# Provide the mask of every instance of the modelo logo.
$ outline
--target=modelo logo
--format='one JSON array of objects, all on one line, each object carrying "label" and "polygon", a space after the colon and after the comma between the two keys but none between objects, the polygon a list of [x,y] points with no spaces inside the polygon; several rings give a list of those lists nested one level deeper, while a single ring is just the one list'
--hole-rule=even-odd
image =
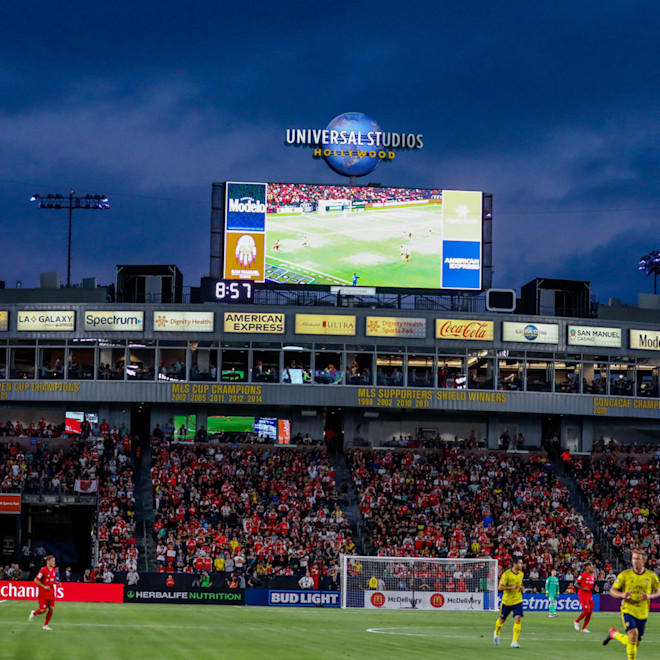
[{"label": "modelo logo", "polygon": [[[26,586],[10,584],[5,584],[0,589],[0,596],[4,599],[37,599],[39,596],[39,588],[35,585]],[[64,588],[60,585],[55,585],[54,596],[58,599],[62,599],[64,596]]]},{"label": "modelo logo", "polygon": [[376,607],[382,607],[385,603],[385,595],[379,592],[374,592],[371,596],[370,600],[372,605]]},{"label": "modelo logo", "polygon": [[266,213],[266,205],[262,202],[256,200],[250,197],[243,197],[239,199],[229,199],[229,211],[243,213],[259,213],[261,214]]},{"label": "modelo logo", "polygon": [[523,333],[526,340],[532,341],[536,340],[539,336],[539,332],[535,325],[529,325],[525,327]]},{"label": "modelo logo", "polygon": [[269,599],[271,605],[304,606],[330,606],[339,607],[339,593],[299,592],[270,592]]},{"label": "modelo logo", "polygon": [[434,593],[430,599],[430,603],[432,607],[437,608],[441,608],[445,604],[445,600],[444,596],[440,593]]}]

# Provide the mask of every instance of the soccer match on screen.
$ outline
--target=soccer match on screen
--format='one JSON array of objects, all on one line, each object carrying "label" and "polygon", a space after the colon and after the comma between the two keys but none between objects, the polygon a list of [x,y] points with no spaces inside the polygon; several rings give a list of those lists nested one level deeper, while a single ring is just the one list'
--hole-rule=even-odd
[{"label": "soccer match on screen", "polygon": [[225,273],[228,278],[240,277],[281,284],[313,284],[431,289],[456,289],[477,290],[481,289],[481,269],[483,198],[480,192],[370,187],[272,183],[266,184],[226,183],[226,260]]}]

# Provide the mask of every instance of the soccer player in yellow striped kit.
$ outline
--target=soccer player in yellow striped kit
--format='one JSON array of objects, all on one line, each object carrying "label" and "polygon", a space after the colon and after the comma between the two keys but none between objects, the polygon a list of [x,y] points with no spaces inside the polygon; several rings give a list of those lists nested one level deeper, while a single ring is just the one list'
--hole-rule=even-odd
[{"label": "soccer player in yellow striped kit", "polygon": [[622,598],[621,611],[622,619],[626,629],[626,633],[619,633],[616,628],[611,628],[603,644],[607,645],[611,640],[615,639],[625,646],[628,660],[637,660],[637,650],[643,637],[650,608],[650,600],[660,597],[660,581],[653,571],[645,569],[646,553],[638,549],[632,549],[632,568],[624,571],[618,575],[610,593],[611,597]]},{"label": "soccer player in yellow striped kit", "polygon": [[508,616],[512,613],[514,617],[513,632],[513,640],[510,647],[517,648],[521,648],[518,640],[521,629],[521,620],[523,616],[523,595],[524,590],[523,581],[524,575],[522,569],[524,561],[520,558],[514,558],[511,564],[511,568],[503,573],[500,579],[498,589],[503,592],[500,610],[500,616],[497,621],[493,638],[494,644],[499,645],[500,639],[500,632]]}]

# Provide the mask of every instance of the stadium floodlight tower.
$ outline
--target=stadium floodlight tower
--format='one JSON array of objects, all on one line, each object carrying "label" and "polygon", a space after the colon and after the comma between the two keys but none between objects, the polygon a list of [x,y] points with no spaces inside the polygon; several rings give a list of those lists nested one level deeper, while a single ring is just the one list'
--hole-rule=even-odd
[{"label": "stadium floodlight tower", "polygon": [[660,251],[654,251],[640,258],[639,269],[644,271],[647,276],[653,273],[654,277],[654,294],[657,294],[657,278],[660,271]]},{"label": "stadium floodlight tower", "polygon": [[67,287],[71,287],[71,255],[72,233],[72,214],[74,210],[104,210],[110,208],[107,196],[100,194],[88,194],[84,196],[76,196],[74,190],[71,190],[69,195],[55,194],[48,194],[42,197],[38,194],[33,194],[29,201],[38,202],[39,209],[64,210],[69,210],[68,237],[67,285]]}]

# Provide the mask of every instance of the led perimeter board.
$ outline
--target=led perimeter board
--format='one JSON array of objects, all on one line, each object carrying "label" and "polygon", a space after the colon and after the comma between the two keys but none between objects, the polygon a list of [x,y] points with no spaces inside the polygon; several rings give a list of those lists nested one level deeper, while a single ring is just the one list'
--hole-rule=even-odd
[{"label": "led perimeter board", "polygon": [[493,216],[483,208],[485,197],[491,204],[492,198],[476,191],[313,184],[255,183],[228,182],[214,185],[211,248],[211,271],[223,279],[285,284],[359,286],[405,289],[479,291],[490,283],[484,280],[484,243],[491,243],[484,230],[485,218]]}]

